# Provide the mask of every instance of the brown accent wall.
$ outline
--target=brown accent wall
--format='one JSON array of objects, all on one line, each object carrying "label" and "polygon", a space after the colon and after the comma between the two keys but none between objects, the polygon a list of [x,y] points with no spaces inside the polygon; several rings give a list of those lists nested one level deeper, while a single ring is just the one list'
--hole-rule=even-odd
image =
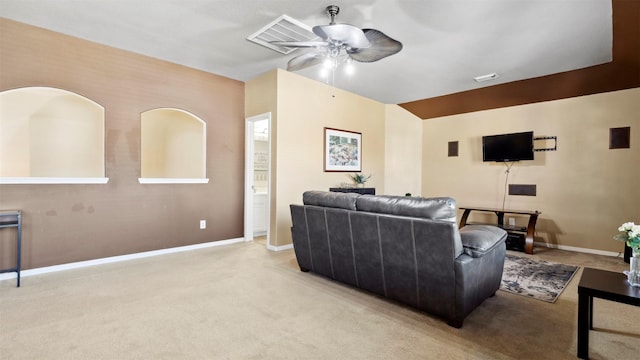
[{"label": "brown accent wall", "polygon": [[[47,86],[73,91],[105,106],[106,148],[106,172],[109,182],[104,185],[0,185],[0,209],[21,209],[23,213],[23,269],[34,268],[138,252],[243,237],[244,120],[244,83],[219,76],[0,18],[0,91],[29,86]],[[137,182],[140,175],[140,113],[157,107],[173,107],[187,110],[204,120],[207,125],[206,164],[208,184],[142,185]],[[1,269],[7,267],[7,236],[3,230],[0,234]],[[199,219],[207,219],[207,229],[199,230]]]},{"label": "brown accent wall", "polygon": [[613,61],[609,63],[572,71],[498,85],[437,97],[400,104],[404,108],[421,118],[425,119],[471,112],[580,96],[626,89],[640,87],[640,0],[612,0],[613,18]]}]

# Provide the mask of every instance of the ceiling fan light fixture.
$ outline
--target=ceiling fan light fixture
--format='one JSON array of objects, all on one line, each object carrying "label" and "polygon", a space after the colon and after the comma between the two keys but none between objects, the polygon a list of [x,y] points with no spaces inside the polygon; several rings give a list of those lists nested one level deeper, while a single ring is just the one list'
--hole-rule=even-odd
[{"label": "ceiling fan light fixture", "polygon": [[345,62],[344,71],[346,75],[350,76],[354,74],[355,72],[355,64],[354,66],[353,61],[349,56]]},{"label": "ceiling fan light fixture", "polygon": [[337,63],[336,58],[332,57],[327,57],[323,62],[323,67],[330,70],[334,69],[337,67]]},{"label": "ceiling fan light fixture", "polygon": [[496,73],[492,73],[488,74],[479,76],[473,78],[476,82],[480,83],[493,80],[498,78],[500,76]]},{"label": "ceiling fan light fixture", "polygon": [[287,71],[295,71],[323,63],[323,57],[327,55],[334,58],[339,58],[345,55],[355,61],[368,63],[377,61],[399,52],[403,48],[402,43],[391,38],[378,30],[372,29],[362,29],[352,25],[335,23],[335,17],[339,12],[339,6],[331,5],[325,9],[331,18],[330,25],[317,25],[312,28],[313,33],[319,37],[321,41],[284,41],[280,40],[270,41],[270,45],[294,48],[316,48],[316,54],[306,53],[290,59],[287,65]]}]

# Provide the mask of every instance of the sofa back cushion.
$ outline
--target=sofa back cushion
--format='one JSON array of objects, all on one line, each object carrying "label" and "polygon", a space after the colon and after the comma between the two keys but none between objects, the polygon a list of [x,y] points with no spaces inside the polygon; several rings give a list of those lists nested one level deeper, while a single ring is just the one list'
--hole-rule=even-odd
[{"label": "sofa back cushion", "polygon": [[376,195],[363,195],[356,198],[356,209],[362,211],[412,217],[440,220],[456,223],[457,219],[457,208],[455,200],[449,197],[439,197],[429,198],[398,196]]},{"label": "sofa back cushion", "polygon": [[362,195],[355,193],[325,192],[327,191],[307,191],[303,193],[303,205],[310,205],[345,209],[352,210],[356,210],[356,199]]}]

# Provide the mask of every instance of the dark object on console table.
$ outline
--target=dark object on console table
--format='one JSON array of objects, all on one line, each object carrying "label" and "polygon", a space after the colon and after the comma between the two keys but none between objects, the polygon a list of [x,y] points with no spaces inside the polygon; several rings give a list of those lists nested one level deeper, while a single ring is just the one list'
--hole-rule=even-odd
[{"label": "dark object on console table", "polygon": [[506,232],[498,227],[485,225],[471,225],[458,230],[456,202],[451,198],[426,198],[382,195],[376,196],[320,191],[308,191],[303,194],[303,205],[290,205],[293,226],[291,230],[295,254],[301,270],[313,272],[403,303],[446,319],[451,326],[461,327],[466,316],[499,289],[504,265]]},{"label": "dark object on console table", "polygon": [[524,234],[518,233],[508,232],[508,235],[506,240],[506,244],[507,250],[512,250],[516,251],[525,252],[525,246],[526,238]]},{"label": "dark object on console table", "polygon": [[626,263],[630,263],[630,259],[632,252],[631,248],[625,244],[624,255],[624,262]]},{"label": "dark object on console table", "polygon": [[[464,211],[460,221],[460,228],[463,228],[467,223],[467,218],[472,211],[491,212],[497,216],[497,226],[509,232],[510,238],[506,240],[508,245],[512,245],[509,250],[515,250],[524,251],[528,254],[533,254],[533,248],[535,229],[538,215],[542,213],[538,211],[516,210],[509,210],[492,208],[474,207],[460,207],[460,209]],[[524,228],[504,224],[504,214],[529,215],[528,227]],[[523,239],[523,242],[518,241],[518,239]]]},{"label": "dark object on console table", "polygon": [[355,193],[363,195],[375,195],[375,188],[368,188],[362,187],[364,188],[330,188],[329,190],[332,192],[353,193]]}]

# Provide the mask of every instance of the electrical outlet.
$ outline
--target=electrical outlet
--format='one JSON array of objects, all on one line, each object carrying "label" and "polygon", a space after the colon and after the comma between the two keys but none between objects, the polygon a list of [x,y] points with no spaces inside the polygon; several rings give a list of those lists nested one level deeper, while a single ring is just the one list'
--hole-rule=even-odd
[{"label": "electrical outlet", "polygon": [[515,218],[513,217],[509,217],[508,220],[509,226],[515,226]]},{"label": "electrical outlet", "polygon": [[200,220],[200,224],[199,225],[200,229],[206,229],[206,220]]}]

